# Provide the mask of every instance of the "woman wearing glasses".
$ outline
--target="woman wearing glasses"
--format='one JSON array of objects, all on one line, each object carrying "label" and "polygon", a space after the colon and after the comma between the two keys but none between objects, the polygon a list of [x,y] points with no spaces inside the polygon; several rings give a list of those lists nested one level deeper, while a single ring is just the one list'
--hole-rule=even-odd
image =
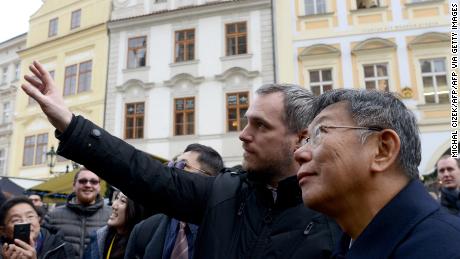
[{"label": "woman wearing glasses", "polygon": [[[70,258],[74,257],[75,252],[72,246],[64,241],[61,235],[52,232],[44,226],[40,226],[40,218],[37,210],[32,203],[27,197],[14,197],[5,202],[0,209],[0,228],[2,235],[2,248],[0,258],[14,258],[39,259]],[[25,233],[29,234],[26,242],[14,238],[15,236],[15,225],[27,226]]]},{"label": "woman wearing glasses", "polygon": [[134,226],[143,219],[143,208],[130,199],[125,195],[119,191],[114,192],[114,199],[112,203],[112,213],[107,221],[107,225],[99,229],[92,235],[90,244],[88,248],[85,252],[84,258],[89,259],[107,259],[124,258],[126,248],[130,233]]}]

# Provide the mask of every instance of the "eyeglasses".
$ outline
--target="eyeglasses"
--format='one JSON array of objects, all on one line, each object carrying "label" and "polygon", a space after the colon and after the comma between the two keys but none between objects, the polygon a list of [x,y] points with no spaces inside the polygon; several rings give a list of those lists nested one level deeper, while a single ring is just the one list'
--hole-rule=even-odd
[{"label": "eyeglasses", "polygon": [[306,138],[301,141],[301,146],[307,145],[308,144],[314,147],[318,146],[319,143],[321,143],[322,137],[326,132],[327,134],[327,129],[336,129],[340,128],[347,129],[359,130],[376,131],[382,131],[382,128],[376,127],[367,127],[353,126],[323,125],[317,125],[310,131],[309,132],[309,137]]},{"label": "eyeglasses", "polygon": [[31,223],[35,220],[38,219],[38,215],[34,214],[29,214],[24,217],[17,216],[13,216],[12,218],[8,220],[8,224],[14,225],[18,224]]},{"label": "eyeglasses", "polygon": [[[168,163],[168,167],[173,168],[173,167],[179,169],[188,171],[192,172],[196,172],[204,174],[210,176],[212,176],[213,175],[205,170],[191,166],[186,160],[180,160],[178,161],[171,161]],[[186,169],[188,168],[189,170]]]},{"label": "eyeglasses", "polygon": [[100,181],[95,179],[91,179],[81,178],[83,179],[78,179],[78,183],[82,185],[86,185],[88,182],[92,185],[97,185],[101,182]]}]

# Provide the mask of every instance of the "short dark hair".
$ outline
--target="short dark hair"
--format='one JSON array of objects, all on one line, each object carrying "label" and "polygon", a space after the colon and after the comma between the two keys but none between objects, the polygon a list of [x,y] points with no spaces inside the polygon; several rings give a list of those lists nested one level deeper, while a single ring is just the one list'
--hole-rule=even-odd
[{"label": "short dark hair", "polygon": [[29,199],[25,196],[16,196],[18,197],[13,197],[7,200],[0,208],[0,224],[1,226],[5,226],[5,224],[6,216],[9,210],[16,205],[24,203],[30,205],[39,216],[41,215],[37,209]]},{"label": "short dark hair", "polygon": [[[350,89],[336,89],[324,93],[315,99],[312,106],[311,112],[315,117],[324,109],[330,105],[341,102],[347,102],[349,105],[349,111],[357,126],[364,127],[370,127],[382,129],[391,129],[395,131],[401,140],[400,148],[397,160],[400,166],[407,176],[412,179],[418,178],[418,166],[421,160],[421,143],[416,119],[414,115],[394,94],[387,92]],[[362,134],[363,140],[369,135]]]},{"label": "short dark hair", "polygon": [[185,152],[187,152],[191,151],[199,153],[198,160],[202,168],[200,169],[202,169],[212,174],[212,175],[216,175],[220,170],[224,168],[224,164],[221,155],[215,150],[211,147],[196,143],[195,143],[188,145],[184,151]]},{"label": "short dark hair", "polygon": [[[92,172],[92,171],[83,166],[83,167],[80,168],[74,176],[73,181],[73,185],[75,185],[79,175],[82,171],[87,171]],[[101,180],[99,176],[98,175],[99,180]]]}]

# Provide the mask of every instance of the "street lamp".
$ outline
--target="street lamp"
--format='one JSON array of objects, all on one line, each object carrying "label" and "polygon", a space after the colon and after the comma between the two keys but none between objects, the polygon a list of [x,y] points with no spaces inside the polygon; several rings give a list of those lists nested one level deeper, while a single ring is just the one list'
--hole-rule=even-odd
[{"label": "street lamp", "polygon": [[48,166],[50,169],[50,174],[53,174],[52,168],[55,166],[56,162],[57,154],[54,149],[54,146],[52,146],[50,150],[46,154],[46,162]]}]

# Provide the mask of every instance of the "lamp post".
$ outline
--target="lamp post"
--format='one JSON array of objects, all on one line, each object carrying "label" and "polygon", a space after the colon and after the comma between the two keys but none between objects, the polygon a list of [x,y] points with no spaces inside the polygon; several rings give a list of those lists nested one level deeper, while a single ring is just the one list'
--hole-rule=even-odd
[{"label": "lamp post", "polygon": [[54,149],[54,146],[51,146],[51,150],[46,153],[46,162],[48,166],[50,169],[50,174],[53,174],[53,172],[52,170],[56,163],[57,154]]}]

